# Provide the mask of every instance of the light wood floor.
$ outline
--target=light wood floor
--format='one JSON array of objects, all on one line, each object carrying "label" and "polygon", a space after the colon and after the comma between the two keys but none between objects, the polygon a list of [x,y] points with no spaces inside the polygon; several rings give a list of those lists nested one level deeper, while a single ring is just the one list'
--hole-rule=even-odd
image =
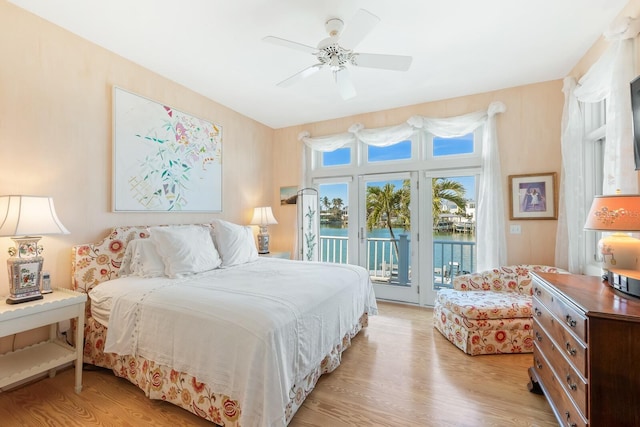
[{"label": "light wood floor", "polygon": [[[527,391],[527,369],[533,360],[531,355],[466,356],[433,329],[431,309],[379,302],[380,315],[370,317],[370,325],[353,340],[353,345],[343,355],[342,365],[333,373],[322,377],[289,425],[293,427],[308,426],[330,427],[351,426],[558,426],[545,398]],[[140,389],[104,370],[84,370],[82,394],[73,393],[73,369],[68,369],[52,377],[0,394],[0,425],[4,427],[23,426],[213,426],[186,411],[164,402],[148,400]]]}]

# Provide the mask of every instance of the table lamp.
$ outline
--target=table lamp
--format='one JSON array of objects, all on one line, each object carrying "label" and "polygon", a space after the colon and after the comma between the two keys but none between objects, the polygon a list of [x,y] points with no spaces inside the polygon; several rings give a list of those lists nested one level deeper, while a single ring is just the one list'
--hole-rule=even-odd
[{"label": "table lamp", "polygon": [[277,222],[273,215],[271,207],[256,207],[254,210],[254,214],[250,224],[253,225],[258,225],[260,229],[258,236],[258,254],[265,254],[269,253],[269,235],[267,232],[267,225],[277,224]]},{"label": "table lamp", "polygon": [[601,257],[603,274],[613,269],[640,270],[640,240],[633,237],[626,233],[640,231],[640,195],[628,195],[617,194],[609,195],[595,196],[584,227],[586,229],[614,233],[602,237],[598,243],[598,251]]},{"label": "table lamp", "polygon": [[0,237],[11,237],[16,246],[8,249],[10,257],[7,261],[9,280],[10,294],[6,301],[9,305],[43,298],[40,288],[42,269],[44,258],[40,256],[43,249],[38,243],[42,235],[61,234],[69,234],[69,232],[59,220],[55,211],[52,197],[15,195],[0,196]]}]

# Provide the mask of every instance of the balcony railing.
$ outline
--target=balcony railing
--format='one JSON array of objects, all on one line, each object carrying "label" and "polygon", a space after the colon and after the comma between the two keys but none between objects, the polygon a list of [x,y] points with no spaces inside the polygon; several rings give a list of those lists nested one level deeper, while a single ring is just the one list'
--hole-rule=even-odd
[{"label": "balcony railing", "polygon": [[476,268],[476,254],[475,256],[476,243],[471,241],[433,240],[434,289],[445,288],[452,288],[452,280],[455,276],[471,272],[475,272]]},{"label": "balcony railing", "polygon": [[[385,282],[400,285],[409,285],[411,278],[411,271],[409,263],[410,241],[406,235],[400,235],[400,239],[396,239],[400,253],[400,263],[396,255],[393,240],[389,238],[367,238],[368,268],[373,281]],[[464,273],[475,271],[475,242],[443,240],[433,240],[434,284],[435,288],[451,287],[451,281],[454,276]],[[348,238],[341,236],[320,236],[320,256],[322,261],[337,263],[347,263],[348,257]]]}]

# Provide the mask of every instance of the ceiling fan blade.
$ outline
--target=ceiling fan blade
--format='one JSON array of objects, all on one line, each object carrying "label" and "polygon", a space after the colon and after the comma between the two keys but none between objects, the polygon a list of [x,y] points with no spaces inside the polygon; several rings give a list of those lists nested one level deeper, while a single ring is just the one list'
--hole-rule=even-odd
[{"label": "ceiling fan blade", "polygon": [[380,21],[380,18],[364,9],[359,9],[351,20],[347,25],[340,37],[340,44],[344,49],[351,50],[355,48],[369,33]]},{"label": "ceiling fan blade", "polygon": [[262,40],[266,42],[285,47],[313,54],[317,53],[318,49],[311,46],[306,45],[288,40],[277,37],[271,36],[265,36]]},{"label": "ceiling fan blade", "polygon": [[410,67],[412,60],[411,56],[394,55],[378,54],[360,53],[354,55],[353,63],[360,67],[376,68],[383,69],[401,71],[407,71]]},{"label": "ceiling fan blade", "polygon": [[308,67],[286,79],[278,83],[277,86],[282,87],[288,87],[300,80],[310,76],[322,68],[323,64],[315,64],[309,67]]},{"label": "ceiling fan blade", "polygon": [[334,72],[334,78],[338,87],[339,92],[341,96],[344,100],[350,99],[356,96],[356,91],[351,79],[350,74],[347,68],[342,68]]}]

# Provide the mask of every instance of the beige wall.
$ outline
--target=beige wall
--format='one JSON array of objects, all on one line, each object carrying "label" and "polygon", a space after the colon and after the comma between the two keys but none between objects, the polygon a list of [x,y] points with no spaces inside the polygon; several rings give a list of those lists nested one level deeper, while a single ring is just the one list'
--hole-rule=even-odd
[{"label": "beige wall", "polygon": [[[502,90],[488,93],[417,105],[305,125],[276,130],[274,140],[276,154],[273,158],[274,190],[273,199],[274,213],[281,223],[291,223],[295,221],[295,207],[278,205],[275,190],[281,186],[297,185],[300,179],[301,144],[297,138],[300,131],[309,131],[313,137],[345,132],[351,124],[358,122],[368,128],[383,127],[402,123],[414,114],[435,117],[449,117],[484,109],[493,101],[503,101],[508,111],[497,116],[497,126],[503,179],[501,191],[505,193],[505,202],[507,202],[508,175],[547,172],[561,173],[560,127],[563,104],[562,84],[559,80],[543,83]],[[507,222],[507,230],[511,223],[521,224],[522,233],[518,235],[507,234],[508,254],[508,263],[536,263],[553,265],[557,221],[549,220]],[[293,227],[280,227],[272,233],[279,250],[292,250]],[[504,212],[508,219],[508,206]]]},{"label": "beige wall", "polygon": [[[0,74],[0,194],[28,194],[53,196],[59,217],[72,234],[61,236],[45,236],[41,241],[45,248],[45,268],[51,272],[53,286],[70,287],[70,249],[72,245],[94,241],[106,234],[110,226],[121,225],[203,222],[217,217],[248,224],[254,207],[266,203],[271,186],[271,163],[273,130],[72,34],[6,2],[0,2],[0,55],[3,59]],[[112,151],[112,89],[114,85],[222,125],[223,129],[223,210],[222,214],[164,213],[111,213]],[[5,265],[7,247],[12,245],[10,238],[0,238],[0,264]],[[8,293],[7,274],[0,274],[0,296]]]}]

